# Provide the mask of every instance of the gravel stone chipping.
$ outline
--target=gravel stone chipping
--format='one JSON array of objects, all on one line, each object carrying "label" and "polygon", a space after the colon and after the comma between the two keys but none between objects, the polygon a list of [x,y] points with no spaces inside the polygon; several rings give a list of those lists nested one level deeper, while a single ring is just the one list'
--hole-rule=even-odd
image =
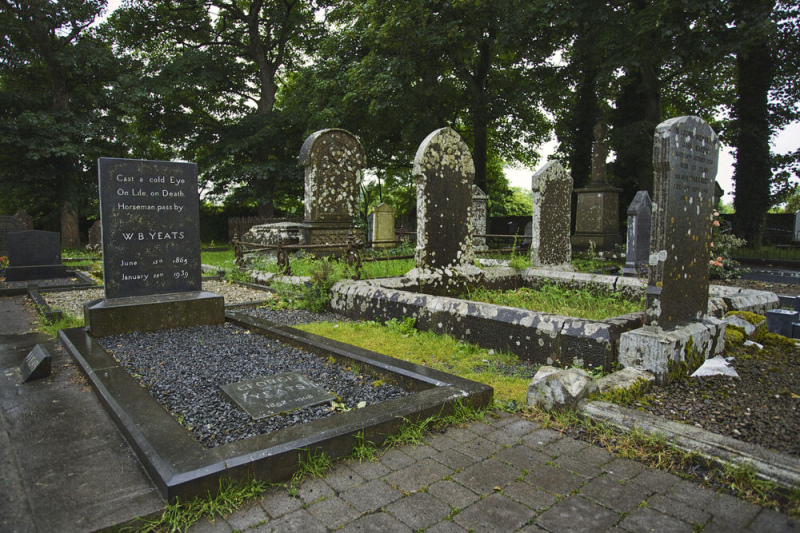
[{"label": "gravel stone chipping", "polygon": [[222,396],[219,387],[224,384],[291,371],[305,375],[318,385],[338,396],[340,402],[352,410],[363,400],[368,406],[410,394],[399,387],[375,382],[376,378],[353,370],[309,352],[288,346],[230,324],[206,326],[111,336],[95,339],[110,353],[204,446],[212,447],[334,415],[330,404],[310,407],[256,421]]}]

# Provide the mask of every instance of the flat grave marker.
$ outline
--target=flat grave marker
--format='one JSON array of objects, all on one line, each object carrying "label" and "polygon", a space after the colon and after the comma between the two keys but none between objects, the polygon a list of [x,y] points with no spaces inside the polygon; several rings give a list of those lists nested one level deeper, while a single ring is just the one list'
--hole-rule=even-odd
[{"label": "flat grave marker", "polygon": [[289,372],[246,380],[221,386],[223,393],[249,415],[256,420],[332,401],[336,399],[334,395],[318,386],[308,378],[298,373]]}]

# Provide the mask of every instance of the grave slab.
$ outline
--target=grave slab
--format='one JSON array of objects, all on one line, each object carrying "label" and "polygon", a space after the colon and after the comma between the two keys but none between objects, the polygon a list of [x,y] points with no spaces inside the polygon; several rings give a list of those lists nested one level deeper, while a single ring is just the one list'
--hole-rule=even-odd
[{"label": "grave slab", "polygon": [[256,420],[288,412],[306,407],[329,402],[336,399],[335,395],[321,388],[305,376],[294,372],[288,372],[269,376],[265,376],[224,385],[220,387],[224,394],[244,411]]}]

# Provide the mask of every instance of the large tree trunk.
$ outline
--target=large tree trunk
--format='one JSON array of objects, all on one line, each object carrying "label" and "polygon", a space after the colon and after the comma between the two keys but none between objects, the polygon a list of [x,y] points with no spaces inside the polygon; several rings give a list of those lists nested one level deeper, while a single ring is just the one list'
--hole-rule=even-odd
[{"label": "large tree trunk", "polygon": [[[736,120],[736,134],[734,144],[737,150],[734,172],[735,191],[734,206],[736,213],[734,231],[738,236],[747,240],[750,245],[758,246],[762,245],[766,214],[770,207],[770,182],[772,175],[769,140],[771,135],[769,123],[768,95],[774,74],[773,60],[767,37],[762,33],[742,40],[745,44],[737,56],[737,101],[734,109]],[[764,21],[748,17],[749,14],[769,16],[774,5],[773,1],[761,2],[758,7],[749,0],[740,5],[736,24],[746,29],[760,25]]]}]

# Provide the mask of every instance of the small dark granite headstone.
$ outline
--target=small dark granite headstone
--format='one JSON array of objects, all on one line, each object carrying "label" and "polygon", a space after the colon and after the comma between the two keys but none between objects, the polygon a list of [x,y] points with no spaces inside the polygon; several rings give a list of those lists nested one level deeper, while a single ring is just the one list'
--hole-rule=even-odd
[{"label": "small dark granite headstone", "polygon": [[6,270],[6,281],[19,281],[66,277],[66,266],[61,263],[60,233],[36,230],[27,230],[8,234],[9,257],[9,265]]},{"label": "small dark granite headstone", "polygon": [[800,312],[782,309],[774,309],[766,312],[766,323],[769,332],[788,337],[793,337],[793,324],[800,320]]},{"label": "small dark granite headstone", "polygon": [[108,299],[132,296],[142,296],[201,290],[201,274],[199,220],[199,197],[197,183],[197,166],[193,163],[100,158],[98,164],[103,248],[105,293]]},{"label": "small dark granite headstone", "polygon": [[532,266],[538,268],[551,268],[570,271],[572,251],[570,237],[571,201],[573,181],[570,176],[558,161],[553,160],[548,162],[532,176],[533,207],[531,257]]},{"label": "small dark granite headstone", "polygon": [[0,256],[7,256],[9,251],[7,234],[14,232],[24,231],[28,229],[22,221],[15,217],[11,216],[0,216]]},{"label": "small dark granite headstone", "polygon": [[647,191],[638,191],[627,210],[628,222],[627,228],[626,261],[623,273],[635,275],[639,274],[641,269],[648,264],[650,248],[652,213],[652,202]]},{"label": "small dark granite headstone", "polygon": [[44,378],[49,376],[51,372],[51,365],[52,357],[45,347],[41,344],[37,344],[26,357],[20,366],[20,370],[23,382]]},{"label": "small dark granite headstone", "polygon": [[255,420],[307,407],[332,401],[337,397],[318,386],[305,376],[292,372],[246,380],[221,386],[222,392]]},{"label": "small dark granite headstone", "polygon": [[651,245],[649,262],[650,270],[646,299],[645,324],[666,329],[701,320],[707,311],[709,283],[708,266],[713,213],[714,186],[718,162],[719,140],[710,126],[699,117],[686,116],[666,120],[656,128],[654,139],[654,189]]}]

